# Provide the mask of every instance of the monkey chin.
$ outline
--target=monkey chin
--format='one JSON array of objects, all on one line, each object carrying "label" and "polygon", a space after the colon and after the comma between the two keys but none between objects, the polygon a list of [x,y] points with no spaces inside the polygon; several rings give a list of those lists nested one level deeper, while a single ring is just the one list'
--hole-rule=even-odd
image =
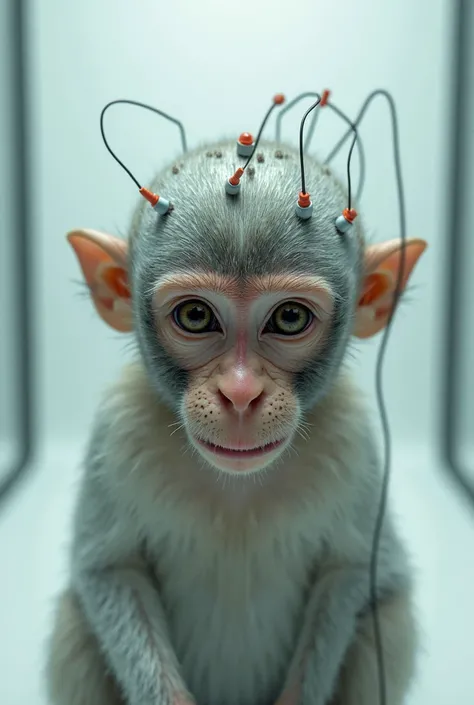
[{"label": "monkey chin", "polygon": [[234,475],[246,475],[266,469],[279,458],[291,442],[290,438],[272,442],[260,447],[235,449],[221,446],[195,438],[189,435],[189,439],[192,445],[206,462],[214,468],[222,472]]}]

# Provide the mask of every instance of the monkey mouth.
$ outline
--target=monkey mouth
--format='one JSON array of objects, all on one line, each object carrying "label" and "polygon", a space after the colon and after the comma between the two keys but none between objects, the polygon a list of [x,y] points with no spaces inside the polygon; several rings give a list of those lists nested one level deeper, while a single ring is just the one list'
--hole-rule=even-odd
[{"label": "monkey mouth", "polygon": [[216,455],[232,458],[250,458],[262,456],[278,448],[284,443],[284,439],[259,446],[248,448],[236,448],[226,447],[209,442],[200,439],[196,439],[199,445],[203,447],[210,452]]}]

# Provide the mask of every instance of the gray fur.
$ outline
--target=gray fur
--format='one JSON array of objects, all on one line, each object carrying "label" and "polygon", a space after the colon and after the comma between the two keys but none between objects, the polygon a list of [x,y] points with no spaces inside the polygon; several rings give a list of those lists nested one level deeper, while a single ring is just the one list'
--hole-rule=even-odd
[{"label": "gray fur", "polygon": [[[168,216],[159,217],[146,205],[139,206],[132,226],[130,262],[135,324],[142,361],[130,368],[108,394],[97,416],[76,512],[71,561],[71,588],[62,596],[50,647],[47,673],[51,705],[154,705],[310,705],[378,705],[378,695],[369,606],[369,566],[373,532],[380,493],[379,462],[363,401],[341,369],[362,275],[363,238],[359,218],[350,235],[340,236],[333,222],[346,205],[344,188],[315,162],[307,158],[307,181],[314,205],[313,219],[302,222],[293,215],[299,184],[298,152],[285,146],[286,159],[274,157],[275,145],[263,144],[264,163],[254,160],[255,175],[244,179],[237,199],[224,194],[224,183],[238,165],[234,143],[225,142],[187,155],[177,173],[168,167],[151,186],[176,206]],[[311,429],[309,443],[296,438],[293,449],[259,477],[228,478],[224,485],[191,454],[183,454],[183,436],[170,434],[188,377],[162,349],[152,316],[150,291],[157,278],[174,270],[218,271],[245,280],[249,275],[292,271],[325,276],[337,296],[331,331],[321,353],[292,382]],[[401,705],[412,677],[416,640],[410,601],[411,583],[409,563],[389,513],[384,523],[378,569],[380,614],[388,657],[388,705]],[[78,674],[90,673],[90,682],[82,684]],[[223,154],[219,159],[205,155],[217,149]],[[300,699],[291,694],[299,686]]]}]

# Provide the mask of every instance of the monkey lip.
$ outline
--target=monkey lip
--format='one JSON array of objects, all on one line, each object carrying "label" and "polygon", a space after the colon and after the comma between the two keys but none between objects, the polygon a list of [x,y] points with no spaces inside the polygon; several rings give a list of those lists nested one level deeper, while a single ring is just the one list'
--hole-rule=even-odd
[{"label": "monkey lip", "polygon": [[278,441],[266,444],[265,445],[251,448],[231,448],[218,445],[198,439],[196,439],[200,445],[204,447],[207,450],[217,455],[235,458],[249,458],[261,456],[274,450],[284,443],[283,439]]}]

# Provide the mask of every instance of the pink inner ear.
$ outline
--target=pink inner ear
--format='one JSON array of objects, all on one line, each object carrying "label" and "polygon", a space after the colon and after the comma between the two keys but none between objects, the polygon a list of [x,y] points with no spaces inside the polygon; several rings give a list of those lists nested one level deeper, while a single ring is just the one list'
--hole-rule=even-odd
[{"label": "pink inner ear", "polygon": [[[365,253],[365,274],[370,275],[378,270],[390,272],[396,280],[402,257],[402,242],[398,239],[388,241],[368,246]],[[406,243],[403,283],[404,288],[415,265],[427,246],[426,241],[419,239],[409,239]]]},{"label": "pink inner ear", "polygon": [[94,231],[81,231],[70,232],[67,239],[73,248],[78,259],[85,279],[90,289],[93,301],[97,311],[104,321],[118,331],[125,332],[132,330],[132,320],[130,304],[130,294],[127,283],[126,255],[127,251],[127,244],[117,238]]},{"label": "pink inner ear", "polygon": [[103,250],[94,243],[75,234],[69,234],[68,239],[78,259],[85,279],[88,285],[93,289],[97,282],[97,273],[101,265],[111,261],[110,256]]},{"label": "pink inner ear", "polygon": [[[102,261],[108,258],[120,267],[126,270],[128,265],[128,243],[120,238],[98,231],[90,229],[80,229],[70,232],[67,236],[68,240],[75,250],[79,258],[79,250],[85,248],[85,243],[89,243],[93,247],[101,251],[104,255],[98,259]],[[94,251],[89,248],[89,252]]]},{"label": "pink inner ear", "polygon": [[359,300],[359,306],[367,306],[385,294],[387,290],[387,285],[386,278],[381,273],[375,272],[366,277],[362,294]]},{"label": "pink inner ear", "polygon": [[[401,243],[399,239],[367,248],[365,285],[356,313],[355,327],[353,333],[360,338],[367,338],[379,332],[387,323],[393,304],[393,295],[396,290],[402,261],[402,254]],[[422,240],[409,240],[406,244],[401,290],[403,291],[419,258],[427,247],[427,243]]]},{"label": "pink inner ear", "polygon": [[127,281],[127,273],[122,267],[108,266],[106,265],[101,272],[101,278],[110,290],[114,292],[118,297],[126,299],[131,296]]},{"label": "pink inner ear", "polygon": [[114,307],[114,303],[113,299],[103,298],[101,298],[100,303],[103,307],[110,311],[112,311],[113,307]]}]

